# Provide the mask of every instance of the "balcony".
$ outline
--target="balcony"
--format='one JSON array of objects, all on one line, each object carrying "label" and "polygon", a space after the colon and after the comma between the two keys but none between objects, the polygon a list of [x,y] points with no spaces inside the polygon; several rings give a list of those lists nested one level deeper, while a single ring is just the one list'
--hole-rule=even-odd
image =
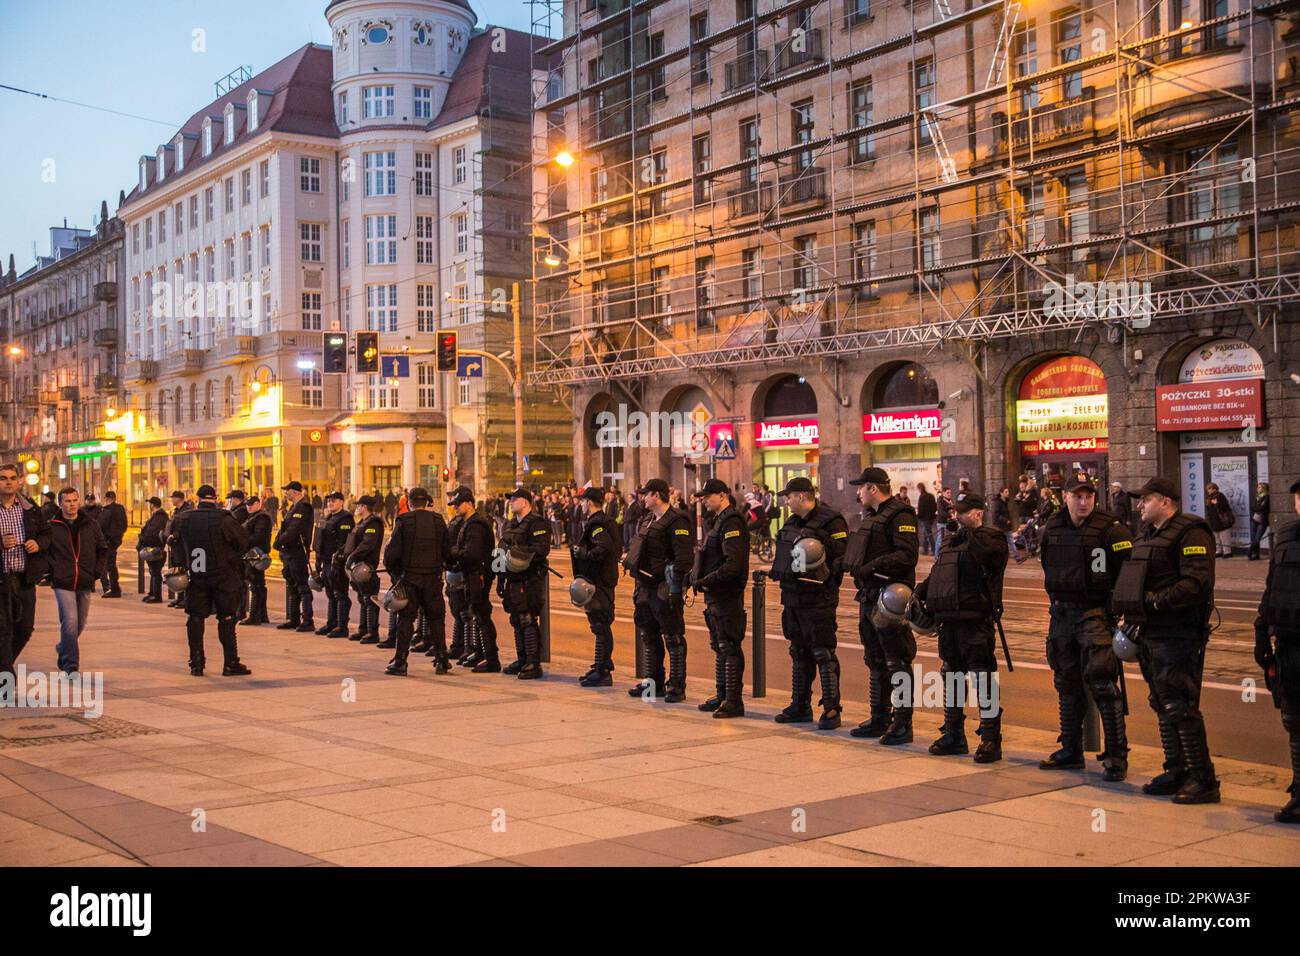
[{"label": "balcony", "polygon": [[772,183],[765,182],[755,185],[747,185],[727,192],[730,219],[744,218],[768,213],[772,207]]},{"label": "balcony", "polygon": [[129,384],[142,384],[156,381],[158,373],[158,364],[156,360],[137,359],[126,362],[124,377]]},{"label": "balcony", "polygon": [[793,35],[779,45],[776,51],[776,68],[775,72],[779,75],[823,60],[822,45],[822,33],[820,29],[809,29],[800,34]]},{"label": "balcony", "polygon": [[[1031,141],[1035,147],[1040,147],[1059,139],[1089,132],[1093,127],[1093,104],[1092,89],[1086,89],[1083,96],[1037,108],[1032,113],[1013,118],[1011,125],[1013,145],[1018,149],[1027,148]],[[1005,125],[999,131],[1005,140]]]},{"label": "balcony", "polygon": [[218,342],[213,352],[217,362],[223,365],[235,365],[252,359],[257,355],[258,341],[257,336],[239,335],[227,335]]},{"label": "balcony", "polygon": [[753,51],[742,55],[724,65],[724,92],[729,92],[751,85],[768,71],[769,54],[765,51]]},{"label": "balcony", "polygon": [[60,389],[44,389],[39,392],[39,405],[56,405],[60,400]]},{"label": "balcony", "polygon": [[[1211,118],[1223,112],[1241,109],[1243,104],[1230,93],[1247,94],[1251,84],[1252,62],[1242,47],[1230,46],[1175,59],[1178,65],[1143,71],[1133,79],[1132,98],[1132,115],[1136,127],[1144,132]],[[1267,59],[1254,65],[1258,80],[1262,75],[1264,84],[1268,83]],[[1195,83],[1187,83],[1184,76],[1195,76]]]},{"label": "balcony", "polygon": [[162,360],[162,369],[165,374],[184,375],[195,374],[202,370],[207,352],[201,349],[182,348],[171,352]]},{"label": "balcony", "polygon": [[780,203],[783,207],[808,203],[821,203],[827,199],[826,184],[826,170],[820,167],[808,167],[780,178]]},{"label": "balcony", "polygon": [[59,389],[59,401],[65,403],[75,404],[80,401],[80,388],[77,386],[66,386]]},{"label": "balcony", "polygon": [[118,376],[110,373],[99,373],[95,376],[94,385],[96,392],[109,395],[118,393],[121,389],[121,381]]},{"label": "balcony", "polygon": [[[1219,278],[1240,276],[1245,265],[1240,240],[1236,234],[1203,238],[1188,238],[1181,242],[1172,243],[1168,248],[1168,255],[1177,262],[1185,263],[1188,270]],[[1177,278],[1180,283],[1185,276],[1186,281],[1196,284],[1203,282],[1202,278],[1189,271],[1179,271]],[[1180,269],[1174,262],[1165,262],[1163,267],[1172,270]]]},{"label": "balcony", "polygon": [[94,297],[95,301],[112,303],[117,301],[119,292],[117,283],[104,281],[106,282],[99,282],[94,285]]},{"label": "balcony", "polygon": [[285,351],[319,353],[323,347],[323,333],[318,331],[282,330],[257,337],[257,354],[262,357],[270,357]]},{"label": "balcony", "polygon": [[119,330],[114,327],[95,329],[93,335],[93,342],[96,347],[112,349],[116,349],[119,344]]}]

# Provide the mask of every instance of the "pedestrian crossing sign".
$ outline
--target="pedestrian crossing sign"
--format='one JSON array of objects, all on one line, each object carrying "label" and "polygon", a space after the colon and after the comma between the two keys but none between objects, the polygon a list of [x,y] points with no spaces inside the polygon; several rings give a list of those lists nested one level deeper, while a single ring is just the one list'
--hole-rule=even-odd
[{"label": "pedestrian crossing sign", "polygon": [[736,449],[735,445],[734,434],[725,433],[721,433],[717,435],[713,451],[713,456],[715,460],[734,460],[736,457]]}]

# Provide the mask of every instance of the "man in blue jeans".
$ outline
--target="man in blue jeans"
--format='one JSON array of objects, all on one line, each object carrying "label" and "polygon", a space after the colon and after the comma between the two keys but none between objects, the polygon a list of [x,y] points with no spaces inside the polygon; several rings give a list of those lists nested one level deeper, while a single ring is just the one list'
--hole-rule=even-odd
[{"label": "man in blue jeans", "polygon": [[52,586],[60,618],[60,641],[56,648],[59,668],[66,673],[77,673],[80,664],[78,640],[87,622],[91,595],[95,582],[102,577],[107,562],[108,546],[98,522],[79,510],[79,495],[76,489],[67,487],[58,494],[59,513],[49,521],[51,534],[49,553]]}]

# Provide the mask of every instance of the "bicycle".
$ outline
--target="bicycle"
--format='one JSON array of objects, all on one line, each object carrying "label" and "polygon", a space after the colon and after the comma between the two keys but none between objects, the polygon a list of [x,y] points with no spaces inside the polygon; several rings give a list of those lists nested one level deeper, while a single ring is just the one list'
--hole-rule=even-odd
[{"label": "bicycle", "polygon": [[755,534],[750,536],[750,543],[751,553],[758,557],[761,561],[768,561],[772,560],[774,552],[774,543],[772,537],[765,535],[759,535]]}]

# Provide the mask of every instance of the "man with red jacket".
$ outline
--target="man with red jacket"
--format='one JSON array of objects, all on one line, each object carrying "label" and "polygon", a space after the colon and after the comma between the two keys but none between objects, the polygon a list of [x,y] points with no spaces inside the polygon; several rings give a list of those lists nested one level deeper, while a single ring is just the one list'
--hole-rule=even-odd
[{"label": "man with red jacket", "polygon": [[59,668],[66,673],[76,673],[79,668],[79,638],[85,627],[88,617],[91,593],[95,583],[104,573],[107,560],[108,546],[98,522],[80,509],[79,493],[75,488],[67,487],[60,491],[58,497],[60,512],[50,522],[51,534],[49,554],[53,592],[59,611],[61,639],[56,647]]}]

